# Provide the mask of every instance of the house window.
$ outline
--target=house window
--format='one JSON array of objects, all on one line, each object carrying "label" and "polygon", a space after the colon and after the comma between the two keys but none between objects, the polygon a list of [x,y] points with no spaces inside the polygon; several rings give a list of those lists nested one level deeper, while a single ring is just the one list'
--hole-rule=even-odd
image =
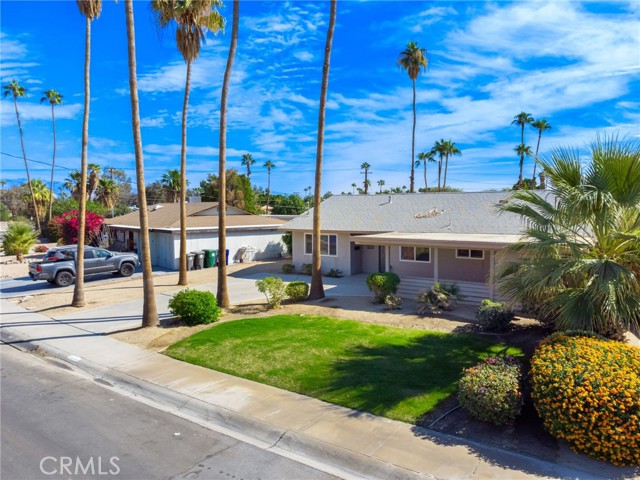
[{"label": "house window", "polygon": [[484,251],[475,249],[457,249],[456,254],[456,258],[471,259],[475,259],[484,260]]},{"label": "house window", "polygon": [[417,262],[430,263],[430,248],[426,247],[400,246],[400,261]]},{"label": "house window", "polygon": [[[320,249],[321,255],[326,256],[337,256],[337,236],[328,234],[320,234]],[[313,245],[312,234],[305,234],[305,255],[311,255],[313,251]]]}]

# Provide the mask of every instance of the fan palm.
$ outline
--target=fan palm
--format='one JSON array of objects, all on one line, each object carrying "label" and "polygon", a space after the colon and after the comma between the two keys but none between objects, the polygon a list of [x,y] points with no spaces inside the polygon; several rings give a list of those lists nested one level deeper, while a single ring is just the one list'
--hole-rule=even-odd
[{"label": "fan palm", "polygon": [[407,71],[409,77],[412,81],[413,97],[413,115],[412,138],[411,161],[410,186],[410,193],[414,193],[415,155],[415,141],[416,119],[416,81],[421,71],[427,70],[428,60],[426,54],[426,49],[419,47],[417,42],[408,42],[406,49],[402,51],[397,62],[403,70]]},{"label": "fan palm", "polygon": [[551,129],[552,127],[547,121],[546,119],[538,119],[531,123],[532,127],[538,130],[538,138],[537,143],[534,160],[534,167],[532,179],[533,183],[533,188],[536,189],[536,170],[538,163],[538,158],[539,150],[541,139],[543,132]]},{"label": "fan palm", "polygon": [[[521,140],[520,144],[523,145],[525,144],[524,137],[524,132],[525,126],[533,123],[534,119],[531,114],[523,111],[513,117],[512,125],[518,125],[521,129]],[[520,152],[520,170],[518,184],[520,188],[522,188],[523,174],[524,155]]]},{"label": "fan palm", "polygon": [[509,252],[519,255],[518,260],[508,265],[499,272],[499,288],[512,299],[525,305],[537,305],[539,314],[554,320],[558,329],[575,329],[592,331],[611,336],[619,333],[621,328],[638,328],[640,321],[640,143],[636,141],[620,141],[615,137],[598,137],[590,147],[587,166],[577,149],[556,148],[547,160],[541,161],[541,167],[551,184],[551,195],[541,195],[534,191],[515,191],[511,202],[497,207],[501,211],[519,214],[528,223],[525,240],[509,248]]},{"label": "fan palm", "polygon": [[519,180],[517,184],[518,188],[523,188],[523,172],[524,158],[532,156],[532,152],[531,147],[524,144],[520,144],[515,147],[514,150],[520,157],[520,167]]},{"label": "fan palm", "polygon": [[177,203],[180,197],[181,189],[181,176],[180,172],[176,169],[170,169],[161,176],[160,183],[165,187],[168,193],[168,199],[170,203]]},{"label": "fan palm", "polygon": [[442,148],[445,158],[444,176],[442,189],[445,190],[446,188],[446,184],[449,158],[455,156],[461,156],[462,154],[461,152],[455,144],[455,143],[450,140],[442,142]]},{"label": "fan palm", "polygon": [[226,246],[226,147],[227,113],[227,101],[232,69],[237,48],[238,39],[239,17],[239,0],[234,0],[233,4],[232,29],[231,41],[226,64],[221,94],[220,115],[219,144],[219,201],[218,230],[219,240],[218,244],[219,248],[217,299],[218,305],[224,308],[228,307],[230,303],[229,299],[227,283]]},{"label": "fan palm", "polygon": [[116,181],[112,179],[103,177],[99,179],[98,186],[96,192],[97,196],[97,200],[108,209],[112,211],[116,205],[119,193],[120,188]]},{"label": "fan palm", "polygon": [[151,259],[151,254],[149,234],[149,226],[144,175],[144,165],[140,123],[139,103],[137,82],[136,67],[135,32],[134,23],[133,0],[125,0],[125,12],[127,35],[130,98],[132,110],[132,124],[136,169],[136,180],[137,184],[140,228],[139,234],[141,253],[143,280],[143,306],[142,327],[155,327],[159,321],[156,302]]},{"label": "fan palm", "polygon": [[[3,86],[3,96],[5,97],[9,95],[13,96],[17,122],[19,130],[21,144],[29,189],[30,191],[32,204],[35,212],[37,208],[32,185],[30,174],[24,143],[23,133],[19,113],[17,99],[26,96],[26,89],[15,80],[14,80]],[[39,218],[36,215],[36,223],[37,231],[41,233],[41,227]]]},{"label": "fan palm", "polygon": [[271,171],[274,167],[275,169],[275,164],[269,160],[262,165],[267,168],[268,178],[268,184],[266,192],[266,211],[267,215],[269,213],[270,193],[270,181]]},{"label": "fan palm", "polygon": [[5,255],[15,255],[18,262],[22,263],[24,260],[24,255],[28,253],[31,247],[37,242],[38,236],[38,232],[34,230],[31,224],[26,222],[11,222],[8,227],[7,231],[2,240],[2,248]]},{"label": "fan palm", "polygon": [[428,192],[427,175],[427,162],[437,162],[434,157],[436,152],[432,151],[426,152],[427,151],[418,153],[417,158],[415,162],[415,166],[417,169],[421,165],[423,165],[424,175],[425,191]]},{"label": "fan palm", "polygon": [[[54,189],[54,177],[56,154],[56,129],[54,107],[61,104],[63,96],[53,88],[44,92],[43,91],[44,97],[41,98],[41,102],[48,101],[51,106],[51,110],[53,130],[53,152],[50,185],[49,189],[52,193]],[[50,197],[48,208],[48,214],[47,219],[50,221],[52,217],[53,194]]]},{"label": "fan palm", "polygon": [[377,181],[377,185],[380,187],[379,191],[380,195],[382,192],[382,188],[385,184],[385,180],[381,180],[383,179]]},{"label": "fan palm", "polygon": [[437,154],[439,158],[438,163],[438,192],[442,191],[441,186],[441,182],[443,162],[445,157],[445,139],[440,140],[435,142],[432,148],[431,152],[434,156]]},{"label": "fan palm", "polygon": [[246,166],[247,172],[247,176],[250,180],[251,170],[251,166],[255,164],[257,162],[253,158],[251,154],[247,153],[242,156],[241,163],[242,165]]},{"label": "fan palm", "polygon": [[98,185],[99,180],[101,171],[101,167],[98,165],[90,162],[87,166],[88,173],[87,196],[87,200],[91,200],[94,193]]},{"label": "fan palm", "polygon": [[186,245],[187,241],[186,226],[186,192],[187,120],[187,115],[190,90],[192,64],[198,56],[207,31],[212,31],[216,33],[224,27],[224,20],[215,7],[222,4],[216,0],[153,0],[151,5],[158,24],[161,28],[166,27],[173,21],[176,25],[176,44],[187,65],[182,115],[182,132],[180,177],[181,181],[179,190],[180,208],[180,237],[179,260],[179,274],[178,285],[188,285],[187,270]]},{"label": "fan palm", "polygon": [[329,78],[331,53],[336,20],[337,0],[330,0],[330,13],[324,52],[319,108],[318,127],[314,188],[313,232],[312,239],[312,273],[311,284],[308,299],[317,300],[325,296],[322,278],[321,261],[321,220],[320,213],[322,198],[321,189],[325,123],[326,102]]},{"label": "fan palm", "polygon": [[368,188],[371,182],[368,180],[368,176],[369,170],[371,166],[366,162],[365,162],[361,164],[360,168],[364,170],[365,171],[360,173],[364,173],[365,178],[363,183],[364,189],[364,195],[368,194]]},{"label": "fan palm", "polygon": [[45,217],[46,208],[49,203],[52,196],[51,192],[43,181],[39,179],[33,179],[31,183],[33,195],[35,202],[35,206],[34,217],[41,218]]}]

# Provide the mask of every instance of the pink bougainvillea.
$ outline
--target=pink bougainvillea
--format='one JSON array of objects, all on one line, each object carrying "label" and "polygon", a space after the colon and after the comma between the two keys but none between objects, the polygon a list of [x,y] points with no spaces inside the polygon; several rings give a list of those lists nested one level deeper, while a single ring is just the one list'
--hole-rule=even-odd
[{"label": "pink bougainvillea", "polygon": [[[52,221],[56,226],[63,243],[66,244],[73,244],[77,243],[78,237],[78,210],[65,212],[59,216],[53,218]],[[100,236],[101,229],[105,218],[92,212],[86,212],[85,219],[85,243],[90,244],[98,240]]]}]

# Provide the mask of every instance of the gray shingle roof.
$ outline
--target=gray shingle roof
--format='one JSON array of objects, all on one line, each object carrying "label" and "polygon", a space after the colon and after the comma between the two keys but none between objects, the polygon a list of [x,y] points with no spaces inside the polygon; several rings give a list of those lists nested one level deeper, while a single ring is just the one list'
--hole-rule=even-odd
[{"label": "gray shingle roof", "polygon": [[[495,205],[509,197],[509,192],[441,192],[439,193],[426,193],[383,195],[347,195],[333,196],[324,201],[321,208],[321,230],[326,231],[368,233],[385,232],[432,233],[443,232],[466,234],[520,234],[524,227],[518,215],[506,213],[500,215],[496,212]],[[281,230],[312,230],[313,210],[293,219],[282,226]]]}]

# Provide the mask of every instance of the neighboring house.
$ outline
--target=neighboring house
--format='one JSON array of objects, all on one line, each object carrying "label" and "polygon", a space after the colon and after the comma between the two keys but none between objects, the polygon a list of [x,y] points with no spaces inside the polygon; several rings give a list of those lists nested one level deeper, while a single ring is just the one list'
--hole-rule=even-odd
[{"label": "neighboring house", "polygon": [[[282,241],[282,232],[278,229],[285,221],[280,219],[250,214],[237,208],[228,206],[226,219],[227,227],[227,248],[229,252],[229,264],[245,261],[279,258],[285,250]],[[179,269],[180,229],[180,203],[163,203],[149,206],[148,210],[151,257],[152,265],[173,269]],[[205,249],[218,249],[218,204],[213,202],[187,203],[187,252],[199,251]],[[136,251],[140,256],[139,232],[140,228],[139,213],[138,211],[104,221],[109,228],[113,249],[124,251]]]},{"label": "neighboring house", "polygon": [[[492,276],[503,256],[498,254],[504,247],[518,241],[524,231],[519,215],[505,213],[498,216],[495,206],[508,198],[509,192],[453,193],[434,193],[389,195],[349,195],[333,196],[322,202],[321,213],[321,240],[322,270],[339,269],[346,275],[379,272],[394,272],[401,277],[399,292],[402,297],[411,298],[437,281],[457,284],[467,301],[476,301],[486,298],[497,299]],[[281,229],[293,232],[293,262],[299,271],[302,263],[312,263],[312,242],[313,210],[286,223]]]}]

